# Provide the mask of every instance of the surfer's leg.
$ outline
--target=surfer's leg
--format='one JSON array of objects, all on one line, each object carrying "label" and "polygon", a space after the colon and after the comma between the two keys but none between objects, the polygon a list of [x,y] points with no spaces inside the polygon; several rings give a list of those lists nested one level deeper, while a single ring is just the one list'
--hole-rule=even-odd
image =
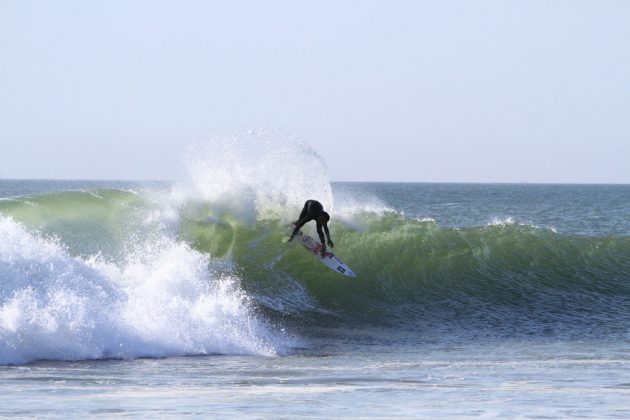
[{"label": "surfer's leg", "polygon": [[308,201],[307,201],[304,206],[298,218],[294,223],[296,226],[299,222],[299,221],[303,220],[306,215],[308,211]]},{"label": "surfer's leg", "polygon": [[291,241],[305,223],[306,223],[310,220],[306,217],[304,218],[302,218],[296,222],[295,222],[294,226],[295,226],[290,238]]}]

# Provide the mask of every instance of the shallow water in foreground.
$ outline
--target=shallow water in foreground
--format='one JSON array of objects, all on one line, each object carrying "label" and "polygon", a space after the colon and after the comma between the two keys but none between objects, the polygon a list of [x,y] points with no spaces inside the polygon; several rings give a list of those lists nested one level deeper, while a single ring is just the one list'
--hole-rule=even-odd
[{"label": "shallow water in foreground", "polygon": [[230,356],[180,357],[162,359],[108,360],[73,362],[40,362],[27,366],[0,367],[0,416],[72,417],[124,415],[142,417],[191,416],[233,417],[238,416],[291,418],[376,417],[399,418],[471,417],[536,418],[561,417],[630,418],[630,384],[627,379],[630,368],[630,352],[627,345],[602,346],[601,342],[562,342],[536,343],[528,341],[462,345],[387,346],[383,345],[345,347],[343,352],[327,352],[325,347],[339,348],[339,342],[324,345],[320,354],[296,354],[284,357]]}]

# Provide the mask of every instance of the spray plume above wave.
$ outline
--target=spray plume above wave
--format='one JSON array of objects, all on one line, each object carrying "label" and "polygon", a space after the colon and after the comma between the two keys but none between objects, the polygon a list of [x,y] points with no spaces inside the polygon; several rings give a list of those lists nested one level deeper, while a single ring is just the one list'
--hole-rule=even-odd
[{"label": "spray plume above wave", "polygon": [[240,211],[239,215],[250,219],[260,216],[293,216],[294,209],[299,209],[307,198],[315,197],[331,210],[334,203],[326,166],[322,157],[306,144],[276,133],[259,130],[255,130],[239,135],[227,135],[196,143],[188,149],[187,165],[189,170],[189,184],[183,186],[189,198],[217,204],[233,205],[232,211]]}]

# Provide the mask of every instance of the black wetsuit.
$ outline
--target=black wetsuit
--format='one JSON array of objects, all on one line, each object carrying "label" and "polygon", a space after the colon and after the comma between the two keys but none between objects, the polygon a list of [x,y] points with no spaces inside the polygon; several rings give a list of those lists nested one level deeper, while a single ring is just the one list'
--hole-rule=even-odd
[{"label": "black wetsuit", "polygon": [[326,252],[326,244],[322,227],[325,232],[328,241],[332,243],[327,225],[326,224],[322,224],[316,219],[324,213],[323,207],[321,203],[315,200],[306,201],[298,219],[295,223],[295,228],[291,236],[291,240],[296,235],[303,225],[312,220],[316,220],[316,227],[318,235],[322,244],[322,252]]}]

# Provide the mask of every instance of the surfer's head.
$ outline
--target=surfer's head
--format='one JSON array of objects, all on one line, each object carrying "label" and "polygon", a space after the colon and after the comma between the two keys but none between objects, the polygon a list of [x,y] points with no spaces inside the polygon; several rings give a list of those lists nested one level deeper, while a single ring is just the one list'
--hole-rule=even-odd
[{"label": "surfer's head", "polygon": [[330,219],[330,217],[328,213],[326,212],[322,212],[317,219],[319,223],[324,224],[326,224]]}]

